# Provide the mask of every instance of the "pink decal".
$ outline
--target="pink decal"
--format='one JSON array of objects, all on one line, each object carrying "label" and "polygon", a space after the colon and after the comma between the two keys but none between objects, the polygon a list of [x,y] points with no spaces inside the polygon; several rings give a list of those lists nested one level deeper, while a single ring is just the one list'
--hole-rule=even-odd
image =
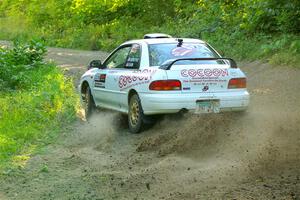
[{"label": "pink decal", "polygon": [[228,76],[229,74],[228,75],[228,70],[226,69],[221,69],[222,76]]},{"label": "pink decal", "polygon": [[183,70],[181,70],[181,76],[184,77],[188,77],[187,70],[185,69]]},{"label": "pink decal", "polygon": [[204,72],[205,75],[209,77],[212,76],[212,70],[208,69],[205,69]]},{"label": "pink decal", "polygon": [[130,75],[124,76],[123,75],[119,77],[119,88],[121,89],[125,89],[134,86],[146,83],[148,83],[152,76],[156,71],[156,69],[152,70],[145,69],[142,71],[138,71],[134,72],[134,75]]},{"label": "pink decal", "polygon": [[216,69],[185,69],[181,70],[181,76],[184,77],[199,78],[203,77],[204,78],[209,78],[209,77],[213,78],[224,77],[229,75],[229,73],[227,69],[220,69],[214,68]]},{"label": "pink decal", "polygon": [[139,79],[138,77],[139,81],[141,81],[145,78],[143,76],[139,75]]},{"label": "pink decal", "polygon": [[188,73],[191,77],[195,77],[197,74],[197,73],[195,69],[190,69],[189,71],[188,69]]},{"label": "pink decal", "polygon": [[124,83],[124,76],[120,76],[119,81],[119,87],[121,88],[125,86]]},{"label": "pink decal", "polygon": [[176,48],[172,50],[171,54],[176,57],[185,56],[189,56],[193,54],[196,50],[193,46],[187,45],[183,45],[180,47],[176,47]]},{"label": "pink decal", "polygon": [[215,77],[219,77],[221,75],[221,71],[218,69],[213,69],[213,74]]},{"label": "pink decal", "polygon": [[132,81],[132,79],[129,75],[127,78],[128,83],[131,83]]},{"label": "pink decal", "polygon": [[199,69],[197,70],[197,74],[199,77],[203,77],[204,76],[203,71],[203,69]]}]

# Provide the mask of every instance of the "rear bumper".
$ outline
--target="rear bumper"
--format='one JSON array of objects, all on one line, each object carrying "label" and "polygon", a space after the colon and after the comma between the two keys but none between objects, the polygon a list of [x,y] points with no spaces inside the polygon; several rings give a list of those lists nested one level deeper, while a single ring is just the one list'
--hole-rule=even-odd
[{"label": "rear bumper", "polygon": [[143,108],[144,114],[148,115],[155,114],[174,113],[178,112],[183,109],[185,109],[194,112],[196,108],[196,100],[203,100],[216,99],[220,100],[220,112],[231,111],[239,111],[247,109],[249,102],[249,93],[245,90],[238,90],[240,91],[235,91],[215,93],[172,93],[168,94],[164,93],[165,94],[155,93],[141,93],[139,94]]}]

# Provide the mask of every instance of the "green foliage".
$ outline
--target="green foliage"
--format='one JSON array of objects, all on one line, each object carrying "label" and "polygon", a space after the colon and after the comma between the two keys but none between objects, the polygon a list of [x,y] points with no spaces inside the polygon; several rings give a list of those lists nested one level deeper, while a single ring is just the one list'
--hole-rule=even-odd
[{"label": "green foliage", "polygon": [[42,59],[45,52],[45,47],[40,43],[33,41],[28,44],[20,44],[16,43],[12,49],[1,49],[0,78],[2,84],[0,92],[0,166],[7,162],[3,162],[11,160],[13,164],[20,166],[24,164],[36,148],[54,139],[63,125],[73,120],[76,114],[75,107],[77,104],[77,97],[71,80],[65,78],[60,69],[51,64],[44,63]]},{"label": "green foliage", "polygon": [[[283,50],[283,46],[288,47],[292,45],[294,39],[299,40],[300,26],[300,0],[287,0],[283,1],[271,0],[170,0],[113,0],[109,1],[103,0],[43,0],[38,1],[24,0],[3,0],[0,4],[0,37],[7,39],[39,37],[45,39],[47,44],[63,47],[110,50],[119,44],[129,39],[141,38],[145,33],[154,32],[164,32],[175,36],[201,38],[210,42],[230,56],[241,59],[264,58]],[[297,44],[293,44],[293,48],[287,48],[288,51],[299,51]]]},{"label": "green foliage", "polygon": [[38,68],[43,66],[42,60],[45,53],[46,53],[46,49],[43,44],[35,41],[31,41],[30,43],[25,45],[19,44],[19,42],[15,42],[13,48],[8,50],[9,49],[0,49],[0,84],[1,90],[21,89],[25,89],[32,86],[32,71]]}]

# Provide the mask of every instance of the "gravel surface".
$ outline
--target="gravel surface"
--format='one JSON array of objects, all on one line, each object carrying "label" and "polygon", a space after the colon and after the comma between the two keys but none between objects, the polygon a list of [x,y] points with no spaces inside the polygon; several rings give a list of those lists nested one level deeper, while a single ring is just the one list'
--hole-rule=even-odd
[{"label": "gravel surface", "polygon": [[[293,200],[300,199],[300,70],[281,66],[272,66],[259,62],[252,62],[239,64],[248,77],[248,85],[251,96],[251,102],[248,111],[244,113],[228,113],[212,115],[195,115],[191,114],[171,115],[162,118],[150,129],[138,135],[129,133],[126,118],[121,114],[111,111],[99,111],[89,123],[78,120],[71,129],[67,129],[61,135],[58,142],[47,146],[42,153],[32,157],[25,168],[17,171],[9,172],[0,178],[0,199],[24,200],[29,199],[72,199],[76,200],[93,199],[192,199],[272,199]],[[76,83],[90,59],[103,59],[107,54],[103,52],[94,52],[55,48],[49,48],[49,53],[47,57],[65,69],[68,75],[73,77]]]}]

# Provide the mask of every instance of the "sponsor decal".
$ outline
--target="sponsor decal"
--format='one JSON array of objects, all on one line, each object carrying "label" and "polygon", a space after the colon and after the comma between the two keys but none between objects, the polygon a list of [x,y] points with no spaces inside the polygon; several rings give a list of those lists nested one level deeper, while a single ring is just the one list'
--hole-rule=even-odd
[{"label": "sponsor decal", "polygon": [[201,82],[203,83],[198,82],[197,83],[193,83],[194,86],[216,86],[219,84],[215,82],[206,83],[208,82]]},{"label": "sponsor decal", "polygon": [[119,86],[120,90],[122,90],[138,85],[149,83],[152,78],[153,75],[156,71],[156,69],[145,69],[141,71],[141,70],[135,72],[129,75],[121,75],[119,78]]},{"label": "sponsor decal", "polygon": [[95,75],[95,87],[101,88],[105,88],[106,76],[106,74],[101,74],[99,75]]},{"label": "sponsor decal", "polygon": [[98,81],[105,83],[106,78],[106,74],[100,74],[100,80]]},{"label": "sponsor decal", "polygon": [[203,87],[202,91],[205,92],[209,90],[209,86],[207,85]]},{"label": "sponsor decal", "polygon": [[183,81],[187,83],[189,82],[190,83],[196,83],[209,82],[207,83],[212,82],[218,82],[222,83],[223,82],[227,82],[227,80],[221,79],[213,78],[209,77],[211,78],[196,79],[194,79]]},{"label": "sponsor decal", "polygon": [[192,55],[195,51],[196,53],[196,49],[193,46],[189,45],[182,45],[182,46],[174,48],[171,52],[172,55],[176,57],[188,56]]},{"label": "sponsor decal", "polygon": [[197,79],[201,78],[205,77],[203,78],[209,77],[216,78],[228,76],[229,74],[227,69],[220,69],[214,68],[216,69],[185,69],[181,70],[181,75],[182,77],[191,78],[197,78]]}]

